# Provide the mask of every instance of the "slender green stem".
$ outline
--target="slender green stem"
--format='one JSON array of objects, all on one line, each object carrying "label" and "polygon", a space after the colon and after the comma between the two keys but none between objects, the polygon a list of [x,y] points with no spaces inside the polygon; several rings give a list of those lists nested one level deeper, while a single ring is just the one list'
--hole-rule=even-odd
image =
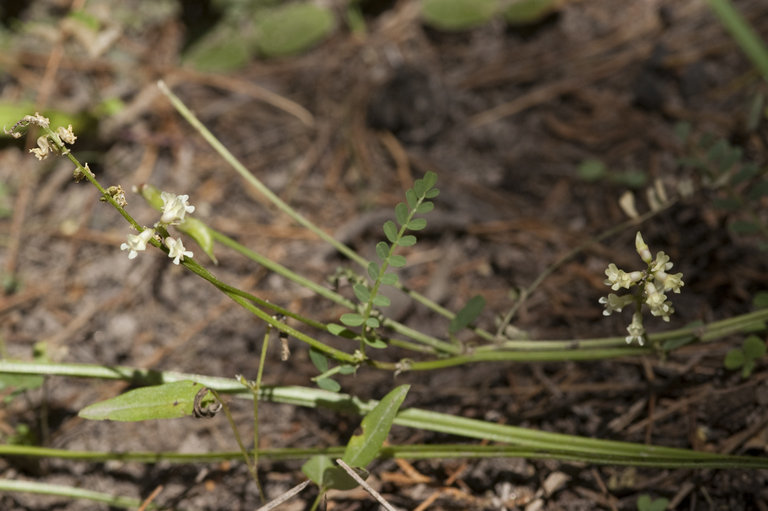
[{"label": "slender green stem", "polygon": [[[280,210],[293,219],[299,224],[316,234],[319,238],[328,243],[345,256],[362,267],[367,269],[368,261],[346,245],[340,242],[324,231],[291,207],[270,190],[243,165],[205,126],[189,109],[167,86],[163,81],[159,81],[158,86],[181,115],[241,177],[274,204]],[[449,319],[453,319],[456,314],[441,306],[420,293],[406,288],[399,282],[396,287],[418,302]],[[473,331],[482,337],[490,340],[494,340],[494,335],[482,329],[473,329]]]},{"label": "slender green stem", "polygon": [[[104,503],[112,507],[128,509],[135,509],[142,505],[141,500],[125,497],[115,496],[105,493],[67,486],[31,481],[0,479],[0,492],[18,492],[51,495],[73,499],[78,499]],[[146,509],[156,509],[159,507],[151,503]]]},{"label": "slender green stem", "polygon": [[[533,430],[525,428],[488,422],[414,408],[409,408],[400,411],[393,422],[399,425],[480,440],[488,440],[550,454],[557,459],[564,455],[599,457],[604,463],[621,464],[641,464],[646,462],[654,466],[675,466],[679,462],[686,462],[689,466],[697,462],[703,463],[695,466],[724,467],[768,468],[768,458],[721,455],[714,453],[588,438]],[[231,379],[172,372],[156,372],[126,367],[109,367],[80,364],[47,364],[0,361],[0,373],[27,374],[51,374],[137,381],[149,381],[155,384],[172,381],[191,380],[222,392],[232,393],[240,397],[253,399],[253,394],[236,380]],[[353,396],[316,389],[300,387],[274,387],[264,386],[259,391],[259,399],[269,401],[316,408],[320,407],[363,415],[369,413],[376,405],[377,401],[363,401]]]},{"label": "slender green stem", "polygon": [[766,81],[768,81],[768,49],[760,37],[729,0],[706,0],[723,25],[761,74]]}]

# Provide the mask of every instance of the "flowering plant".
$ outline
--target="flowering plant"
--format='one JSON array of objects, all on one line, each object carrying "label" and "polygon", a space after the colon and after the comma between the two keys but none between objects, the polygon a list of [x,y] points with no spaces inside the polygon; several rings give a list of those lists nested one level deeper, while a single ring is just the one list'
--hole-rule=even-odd
[{"label": "flowering plant", "polygon": [[674,311],[671,301],[667,299],[666,292],[680,293],[680,289],[684,284],[681,273],[671,274],[666,272],[674,265],[669,260],[669,256],[660,250],[654,259],[640,232],[637,232],[635,243],[637,253],[647,265],[646,270],[626,272],[618,268],[615,264],[611,263],[605,271],[607,278],[604,283],[614,290],[637,288],[638,292],[634,294],[618,295],[612,292],[607,296],[600,298],[599,302],[605,306],[603,314],[607,316],[615,312],[621,312],[624,307],[634,304],[635,308],[631,322],[627,329],[629,334],[626,338],[627,343],[636,342],[642,346],[645,340],[645,330],[643,324],[642,309],[643,305],[647,305],[652,315],[661,317],[667,323]]}]

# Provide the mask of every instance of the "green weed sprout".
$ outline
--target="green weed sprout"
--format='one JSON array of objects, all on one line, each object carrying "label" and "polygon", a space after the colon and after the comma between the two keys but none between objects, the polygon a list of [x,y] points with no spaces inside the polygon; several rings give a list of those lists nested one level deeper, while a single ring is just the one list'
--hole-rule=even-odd
[{"label": "green weed sprout", "polygon": [[607,297],[601,297],[599,301],[605,307],[603,314],[608,316],[615,312],[621,312],[624,307],[635,305],[631,323],[627,328],[629,334],[625,339],[628,344],[636,343],[642,346],[647,339],[642,316],[643,305],[647,306],[653,316],[660,316],[665,322],[669,321],[670,315],[674,313],[674,307],[665,294],[670,291],[680,294],[680,289],[684,284],[681,273],[671,274],[666,272],[673,266],[665,252],[658,252],[654,260],[649,249],[638,230],[635,241],[636,251],[647,265],[646,270],[627,272],[620,269],[612,262],[605,271],[607,278],[604,283],[616,291],[623,288],[629,290],[634,287],[637,292],[620,296],[612,292]]}]

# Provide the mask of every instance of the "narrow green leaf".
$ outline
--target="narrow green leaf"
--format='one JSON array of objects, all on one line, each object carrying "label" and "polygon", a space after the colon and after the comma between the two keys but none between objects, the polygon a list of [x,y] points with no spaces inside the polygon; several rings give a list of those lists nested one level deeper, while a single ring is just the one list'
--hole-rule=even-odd
[{"label": "narrow green leaf", "polygon": [[353,467],[366,467],[378,454],[388,435],[396,415],[409,390],[410,385],[401,385],[388,393],[363,419],[361,423],[362,434],[353,436],[348,442],[342,459],[349,465]]},{"label": "narrow green leaf", "polygon": [[396,205],[395,210],[395,215],[397,222],[401,225],[405,225],[408,219],[409,213],[410,212],[407,205],[401,202]]},{"label": "narrow green leaf", "polygon": [[317,370],[321,373],[328,371],[329,367],[328,359],[325,355],[318,350],[314,348],[310,348],[309,357],[311,361]]},{"label": "narrow green leaf", "polygon": [[376,337],[373,338],[367,337],[363,340],[365,340],[366,345],[372,348],[379,349],[384,349],[388,347],[388,344],[380,338]]},{"label": "narrow green leaf", "polygon": [[376,254],[382,261],[386,260],[389,254],[390,246],[385,242],[382,241],[377,243],[376,248]]},{"label": "narrow green leaf", "polygon": [[413,235],[405,235],[397,241],[398,246],[406,247],[415,245],[417,241],[416,237]]},{"label": "narrow green leaf", "polygon": [[416,212],[417,213],[423,214],[431,212],[434,208],[434,203],[429,201],[425,201],[418,205]]},{"label": "narrow green leaf", "polygon": [[353,286],[353,291],[358,300],[362,303],[367,303],[370,297],[370,290],[363,284],[358,283]]},{"label": "narrow green leaf", "polygon": [[394,243],[397,239],[397,235],[398,231],[397,227],[393,221],[387,220],[383,226],[383,230],[386,236],[390,243]]},{"label": "narrow green leaf", "polygon": [[357,368],[356,366],[347,364],[344,364],[339,367],[339,373],[343,375],[348,375],[352,374],[356,372]]},{"label": "narrow green leaf", "polygon": [[35,389],[41,387],[44,380],[41,375],[4,374],[0,374],[0,390],[8,388],[15,391],[19,391]]},{"label": "narrow green leaf", "polygon": [[406,258],[400,255],[392,255],[390,258],[390,265],[394,267],[402,267],[406,265]]},{"label": "narrow green leaf", "polygon": [[393,286],[397,284],[398,280],[398,276],[396,274],[392,273],[385,273],[385,274],[381,276],[381,283],[385,285]]},{"label": "narrow green leaf", "polygon": [[[78,415],[83,418],[91,420],[107,420],[131,422],[155,419],[168,419],[184,417],[193,413],[195,395],[204,387],[200,384],[189,380],[181,381],[146,387],[131,390],[113,398],[92,404],[80,410]],[[208,402],[213,402],[211,397]]]},{"label": "narrow green leaf", "polygon": [[477,319],[485,306],[485,299],[479,295],[474,295],[467,303],[456,315],[449,325],[449,331],[451,334],[455,334],[468,326]]},{"label": "narrow green leaf", "polygon": [[344,324],[348,326],[354,327],[362,325],[363,321],[363,317],[357,313],[345,313],[340,317],[340,321]]},{"label": "narrow green leaf", "polygon": [[379,307],[387,307],[391,305],[391,300],[387,297],[383,295],[377,294],[374,298],[372,302],[374,306]]},{"label": "narrow green leaf", "polygon": [[423,229],[426,227],[427,223],[426,219],[422,218],[413,218],[407,225],[408,230],[418,231]]}]

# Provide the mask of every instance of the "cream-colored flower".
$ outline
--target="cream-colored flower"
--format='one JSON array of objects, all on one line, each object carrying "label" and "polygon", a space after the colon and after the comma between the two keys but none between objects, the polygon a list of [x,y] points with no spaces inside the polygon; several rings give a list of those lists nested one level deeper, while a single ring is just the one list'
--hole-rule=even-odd
[{"label": "cream-colored flower", "polygon": [[75,143],[77,137],[75,135],[71,124],[69,124],[67,128],[61,127],[57,129],[56,133],[63,142],[70,145]]},{"label": "cream-colored flower", "polygon": [[49,142],[47,135],[38,137],[37,142],[38,147],[36,148],[30,149],[30,153],[34,154],[38,160],[42,160],[46,158],[51,150],[52,149]]},{"label": "cream-colored flower", "polygon": [[628,344],[635,342],[637,342],[641,347],[644,343],[644,338],[645,332],[642,320],[642,314],[638,311],[633,314],[632,321],[627,328],[629,335],[625,339]]},{"label": "cream-colored flower", "polygon": [[130,250],[128,257],[132,259],[136,257],[139,251],[144,251],[149,241],[153,236],[155,232],[154,229],[147,228],[137,235],[128,234],[127,241],[128,242],[121,244],[121,250]]},{"label": "cream-colored flower", "polygon": [[193,257],[193,252],[185,250],[185,248],[180,238],[173,238],[169,237],[165,239],[165,244],[169,250],[168,256],[174,259],[173,262],[174,264],[178,265],[180,261],[183,261],[185,257]]},{"label": "cream-colored flower", "polygon": [[159,223],[167,225],[176,225],[184,221],[185,213],[193,213],[196,208],[188,203],[189,195],[177,195],[167,192],[161,192],[161,198],[163,201],[163,213]]},{"label": "cream-colored flower", "polygon": [[621,312],[623,308],[633,303],[634,299],[632,295],[619,296],[611,292],[607,297],[601,297],[598,301],[606,307],[603,311],[603,315],[607,316],[612,314],[614,312]]},{"label": "cream-colored flower", "polygon": [[644,241],[640,232],[638,231],[636,235],[635,245],[637,253],[638,253],[643,261],[650,264],[652,260],[652,256],[648,246]]}]

